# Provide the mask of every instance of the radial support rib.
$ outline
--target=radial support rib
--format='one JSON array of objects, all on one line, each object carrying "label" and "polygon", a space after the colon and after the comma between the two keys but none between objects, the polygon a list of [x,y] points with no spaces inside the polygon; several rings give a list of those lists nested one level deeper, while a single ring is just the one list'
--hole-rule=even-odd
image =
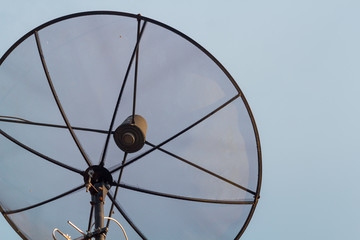
[{"label": "radial support rib", "polygon": [[2,135],[14,143],[28,151],[50,162],[64,168],[69,170],[80,174],[83,175],[84,172],[82,171],[67,165],[63,163],[53,159],[45,155],[40,153],[24,144],[20,142],[6,133],[2,130],[0,128],[0,131],[1,135]]},{"label": "radial support rib", "polygon": [[6,211],[2,214],[6,214],[8,215],[17,213],[32,209],[43,205],[53,201],[57,200],[70,194],[79,190],[84,187],[85,187],[85,184],[82,185],[68,191],[57,196],[41,202],[27,207],[15,210],[7,211]]},{"label": "radial support rib", "polygon": [[58,97],[55,89],[52,82],[47,66],[43,53],[38,33],[39,32],[35,31],[35,37],[38,50],[42,65],[52,93],[61,114],[66,125],[69,130],[72,137],[83,157],[89,166],[91,166],[92,165],[89,159],[81,145],[76,136],[71,126],[65,113]]},{"label": "radial support rib", "polygon": [[[119,175],[117,182],[117,184],[120,184],[121,178],[122,178],[123,170],[124,169],[121,169]],[[114,206],[114,204],[113,202],[110,208],[109,214],[109,218],[111,218]],[[118,187],[117,185],[115,191],[114,195],[114,199],[116,199],[118,191]],[[123,159],[122,164],[126,161],[127,155],[127,154],[125,151]],[[110,219],[108,219],[106,226],[108,228],[110,223]]]},{"label": "radial support rib", "polygon": [[[168,151],[161,148],[158,148],[158,150],[163,152],[181,161],[198,169],[221,180],[230,184],[241,189],[254,195],[256,195],[256,193],[255,192],[240,185],[236,183],[217,174],[194,163],[189,161],[174,154]],[[152,147],[155,147],[155,145],[150,143],[147,141],[146,140],[146,144]]]},{"label": "radial support rib", "polygon": [[143,25],[139,36],[136,43],[131,57],[128,66],[123,82],[119,95],[117,100],[112,118],[105,143],[105,144],[101,160],[99,164],[99,165],[103,166],[104,164],[106,154],[108,145],[110,138],[117,113],[118,109],[122,96],[128,77],[135,55],[139,46],[140,41],[146,25],[146,20]]},{"label": "radial support rib", "polygon": [[169,194],[140,188],[123,184],[121,184],[113,183],[113,185],[121,187],[127,189],[148,194],[162,197],[175,199],[180,200],[184,200],[189,201],[206,203],[223,204],[239,204],[237,205],[243,204],[250,205],[254,203],[254,201],[231,200],[217,200],[198,198],[188,197],[184,196]]},{"label": "radial support rib", "polygon": [[[8,122],[18,124],[22,124],[47,127],[55,128],[68,129],[67,126],[55,124],[43,123],[30,121],[28,120],[15,117],[4,116],[0,116],[0,122]],[[78,130],[91,132],[95,132],[99,133],[106,134],[109,132],[107,131],[98,129],[84,128],[80,127],[76,127],[72,126],[73,131],[74,130]]]},{"label": "radial support rib", "polygon": [[132,221],[127,215],[123,209],[120,206],[110,193],[107,194],[110,199],[114,204],[115,206],[121,214],[133,229],[143,240],[145,240],[147,239],[144,234],[140,231]]},{"label": "radial support rib", "polygon": [[181,135],[205,120],[232,102],[240,96],[240,94],[237,94],[232,98],[205,116],[189,126],[184,129],[168,139],[157,145],[151,149],[130,160],[123,164],[116,166],[113,167],[109,172],[113,173],[128,165],[133,163],[143,157],[158,149],[169,142]]}]

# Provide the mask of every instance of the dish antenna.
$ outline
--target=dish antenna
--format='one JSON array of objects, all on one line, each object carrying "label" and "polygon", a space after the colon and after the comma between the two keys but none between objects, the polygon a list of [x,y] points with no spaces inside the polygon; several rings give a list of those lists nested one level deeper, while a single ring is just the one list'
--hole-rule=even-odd
[{"label": "dish antenna", "polygon": [[235,81],[220,63],[200,45],[182,33],[162,23],[139,15],[105,11],[79,13],[55,19],[32,30],[14,44],[0,60],[0,130],[1,134],[0,183],[0,210],[7,221],[23,239],[50,239],[52,231],[54,239],[122,239],[126,236],[131,239],[239,239],[250,221],[259,198],[261,178],[261,159],[259,137],[248,103]]}]

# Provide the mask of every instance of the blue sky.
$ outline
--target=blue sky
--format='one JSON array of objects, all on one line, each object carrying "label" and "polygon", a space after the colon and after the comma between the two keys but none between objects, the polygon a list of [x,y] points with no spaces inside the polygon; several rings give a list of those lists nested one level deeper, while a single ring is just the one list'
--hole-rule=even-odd
[{"label": "blue sky", "polygon": [[[360,181],[359,170],[360,164],[358,159],[360,113],[356,106],[360,99],[358,92],[360,88],[360,26],[360,2],[347,0],[259,1],[181,1],[177,2],[163,1],[95,1],[62,1],[56,2],[40,1],[2,0],[0,4],[0,56],[20,37],[35,27],[47,21],[60,16],[81,11],[96,10],[109,10],[136,13],[161,21],[183,32],[198,42],[216,57],[225,67],[235,79],[248,100],[256,120],[260,134],[263,156],[263,180],[260,200],[252,220],[242,238],[259,240],[266,239],[353,239],[360,235],[360,210],[358,206],[359,194],[356,183]],[[20,239],[1,217],[0,230],[5,239]]]}]

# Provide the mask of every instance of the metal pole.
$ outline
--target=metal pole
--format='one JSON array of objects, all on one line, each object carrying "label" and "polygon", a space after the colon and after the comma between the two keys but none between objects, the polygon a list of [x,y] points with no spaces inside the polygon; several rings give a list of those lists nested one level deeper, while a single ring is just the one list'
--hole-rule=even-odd
[{"label": "metal pole", "polygon": [[[95,232],[100,231],[103,227],[104,229],[104,204],[106,195],[108,190],[103,182],[94,184],[95,189],[98,191],[94,194],[92,194],[92,203],[94,206],[95,227]],[[105,240],[106,235],[107,234],[103,233],[95,237],[95,240]]]}]

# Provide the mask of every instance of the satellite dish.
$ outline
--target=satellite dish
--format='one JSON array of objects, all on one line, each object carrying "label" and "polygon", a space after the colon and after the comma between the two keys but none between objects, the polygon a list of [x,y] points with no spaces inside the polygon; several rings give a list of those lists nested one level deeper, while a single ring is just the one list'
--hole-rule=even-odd
[{"label": "satellite dish", "polygon": [[246,99],[232,77],[214,57],[196,42],[182,33],[162,23],[139,15],[103,11],[78,13],[53,20],[32,30],[14,44],[0,60],[0,140],[1,152],[0,165],[0,210],[8,222],[23,239],[50,239],[52,232],[55,239],[124,239],[124,233],[116,224],[125,229],[128,239],[239,239],[251,219],[259,198],[261,179],[261,159],[259,138],[254,119]]}]

